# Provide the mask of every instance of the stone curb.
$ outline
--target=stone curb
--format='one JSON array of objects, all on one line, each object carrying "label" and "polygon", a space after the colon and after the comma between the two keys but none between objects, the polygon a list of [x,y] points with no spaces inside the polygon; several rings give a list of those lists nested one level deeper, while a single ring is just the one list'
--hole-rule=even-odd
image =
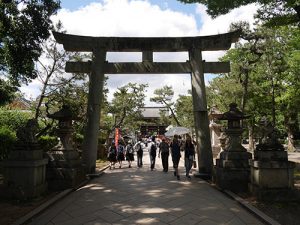
[{"label": "stone curb", "polygon": [[236,201],[243,207],[248,211],[253,214],[260,219],[260,220],[269,225],[282,225],[255,207],[253,206],[247,201],[243,199],[234,193],[228,190],[223,190],[223,192]]},{"label": "stone curb", "polygon": [[23,225],[32,218],[46,209],[69,194],[75,191],[89,183],[91,179],[96,177],[100,177],[109,166],[110,165],[108,165],[101,169],[100,169],[98,173],[93,174],[89,174],[87,175],[88,179],[84,181],[77,186],[73,188],[69,189],[67,189],[54,196],[54,197],[33,210],[24,216],[20,218],[11,225]]},{"label": "stone curb", "polygon": [[207,183],[212,187],[225,194],[237,202],[249,212],[251,213],[259,219],[266,224],[271,225],[282,225],[258,209],[253,206],[247,201],[243,199],[234,193],[228,190],[224,190],[219,188],[206,180],[203,180]]}]

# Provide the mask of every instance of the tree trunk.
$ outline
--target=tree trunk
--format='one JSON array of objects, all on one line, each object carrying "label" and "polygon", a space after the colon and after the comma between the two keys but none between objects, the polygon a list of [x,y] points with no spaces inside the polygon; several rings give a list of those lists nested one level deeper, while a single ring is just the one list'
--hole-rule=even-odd
[{"label": "tree trunk", "polygon": [[276,125],[276,110],[275,106],[276,108],[275,104],[276,106],[275,99],[275,88],[274,83],[274,79],[273,76],[271,80],[272,96],[272,121],[274,128]]},{"label": "tree trunk", "polygon": [[255,149],[255,145],[254,132],[254,126],[252,122],[252,120],[248,126],[249,134],[249,147],[248,147],[250,151],[253,151]]},{"label": "tree trunk", "polygon": [[241,103],[241,111],[244,113],[247,100],[248,92],[249,75],[249,70],[244,68],[244,72],[245,78],[243,82],[242,81],[243,91]]}]

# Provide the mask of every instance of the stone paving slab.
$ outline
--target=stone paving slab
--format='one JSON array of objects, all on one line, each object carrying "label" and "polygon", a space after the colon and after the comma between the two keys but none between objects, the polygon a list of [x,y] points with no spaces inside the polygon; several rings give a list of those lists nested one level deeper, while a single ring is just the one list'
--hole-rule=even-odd
[{"label": "stone paving slab", "polygon": [[238,203],[212,187],[204,181],[198,178],[187,179],[184,175],[183,160],[180,164],[180,168],[181,180],[179,181],[174,177],[170,159],[170,171],[167,173],[162,172],[161,161],[157,158],[156,169],[152,172],[149,167],[149,159],[146,151],[144,154],[144,168],[128,168],[127,162],[123,163],[123,168],[111,169],[106,170],[103,176],[94,179],[86,185],[72,193],[50,207],[40,215],[34,218],[27,224],[34,225],[97,225],[115,224],[117,225],[128,224],[155,224],[190,225],[199,224],[203,225],[220,224],[259,225],[263,223],[239,205]]}]

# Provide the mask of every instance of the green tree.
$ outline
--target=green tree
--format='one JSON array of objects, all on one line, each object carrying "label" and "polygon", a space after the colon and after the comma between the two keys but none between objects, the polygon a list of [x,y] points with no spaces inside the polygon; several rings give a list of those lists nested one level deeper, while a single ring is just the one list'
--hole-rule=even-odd
[{"label": "green tree", "polygon": [[49,37],[52,24],[50,17],[56,13],[60,6],[60,1],[56,0],[35,0],[31,1],[27,0],[8,0],[6,1],[0,1],[0,75],[0,105],[12,101],[14,93],[21,84],[22,83],[26,83],[35,78],[36,78],[37,74],[34,66],[42,51],[41,43]]},{"label": "green tree", "polygon": [[221,1],[215,0],[178,0],[185,3],[199,3],[204,4],[207,8],[207,13],[214,18],[220,15],[227,14],[232,10],[241,6],[247,5],[253,3],[257,3],[261,6],[257,13],[257,17],[261,20],[267,25],[272,26],[292,24],[299,24],[300,20],[300,0],[225,0]]},{"label": "green tree", "polygon": [[[48,40],[41,44],[43,50],[42,55],[36,63],[37,72],[38,78],[42,85],[41,92],[37,100],[37,103],[35,107],[35,117],[36,119],[40,116],[41,112],[41,108],[44,102],[45,98],[49,97],[57,88],[62,87],[69,84],[73,80],[83,80],[83,77],[78,74],[66,75],[65,70],[65,63],[78,55],[70,53],[61,50],[57,47],[57,43],[52,36]],[[55,30],[62,32],[62,25],[60,22],[56,25]],[[69,78],[65,80],[64,76]]]},{"label": "green tree", "polygon": [[[230,60],[232,64],[231,68],[232,70],[229,74],[221,76],[213,80],[208,88],[208,103],[217,105],[219,109],[223,111],[223,106],[228,105],[229,101],[237,102],[241,109],[243,106],[245,112],[252,115],[250,123],[250,128],[254,129],[254,124],[258,122],[262,116],[268,116],[276,127],[280,129],[282,133],[288,133],[288,137],[295,137],[299,130],[298,120],[299,106],[299,47],[299,30],[295,27],[290,26],[288,27],[282,27],[273,30],[265,28],[258,28],[254,33],[254,37],[259,33],[260,39],[256,42],[248,42],[239,43],[236,49],[229,50],[224,59]],[[254,53],[259,49],[259,54]],[[245,94],[245,88],[247,88],[246,97]],[[252,131],[249,129],[249,136]],[[247,77],[247,83],[244,82]]]},{"label": "green tree", "polygon": [[194,127],[194,120],[193,107],[191,91],[190,92],[189,90],[188,95],[179,95],[179,97],[176,101],[175,105],[175,109],[176,115],[182,126],[190,128],[190,127]]},{"label": "green tree", "polygon": [[136,130],[139,126],[138,120],[139,122],[142,118],[141,113],[141,108],[144,107],[145,93],[145,88],[148,87],[148,84],[143,84],[129,83],[126,85],[121,87],[114,93],[114,97],[111,103],[108,107],[108,112],[112,114],[114,119],[114,123],[109,132],[110,134],[117,127],[127,128],[132,130]]},{"label": "green tree", "polygon": [[181,126],[180,122],[178,120],[174,110],[174,104],[175,104],[172,100],[174,96],[174,92],[172,86],[167,86],[167,85],[163,87],[158,89],[154,89],[154,93],[156,96],[150,99],[150,101],[161,104],[169,110],[170,110],[172,116],[177,126]]},{"label": "green tree", "polygon": [[56,13],[60,6],[60,1],[56,0],[19,0],[21,1],[14,0],[9,1],[0,1],[0,15],[1,19],[0,28],[0,71],[12,81],[14,85],[18,86],[21,83],[26,83],[37,76],[36,72],[34,68],[35,61],[37,61],[42,52],[41,43],[49,37],[52,24],[50,17]]},{"label": "green tree", "polygon": [[7,81],[0,79],[0,106],[2,106],[10,102],[14,99],[15,95],[15,91],[16,93],[17,89],[11,85],[9,81]]}]

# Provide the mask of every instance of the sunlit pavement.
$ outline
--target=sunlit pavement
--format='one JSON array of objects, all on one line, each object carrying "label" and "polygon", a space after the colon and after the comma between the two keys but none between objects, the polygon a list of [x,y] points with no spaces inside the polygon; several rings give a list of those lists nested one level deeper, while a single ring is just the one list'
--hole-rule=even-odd
[{"label": "sunlit pavement", "polygon": [[103,176],[94,179],[87,185],[72,193],[50,207],[40,215],[27,224],[45,225],[75,225],[79,224],[90,225],[123,224],[174,224],[182,225],[199,224],[203,225],[222,224],[240,225],[243,224],[262,224],[257,218],[245,210],[236,202],[217,190],[201,179],[194,177],[190,180],[186,178],[182,159],[180,165],[180,171],[181,179],[179,182],[174,175],[171,160],[170,161],[168,173],[162,172],[161,159],[157,157],[155,170],[151,171],[149,167],[149,157],[147,152],[144,152],[143,167],[137,169],[135,160],[132,168],[128,168],[127,162],[123,162],[123,168],[119,169],[116,163],[116,169],[106,170]]}]

